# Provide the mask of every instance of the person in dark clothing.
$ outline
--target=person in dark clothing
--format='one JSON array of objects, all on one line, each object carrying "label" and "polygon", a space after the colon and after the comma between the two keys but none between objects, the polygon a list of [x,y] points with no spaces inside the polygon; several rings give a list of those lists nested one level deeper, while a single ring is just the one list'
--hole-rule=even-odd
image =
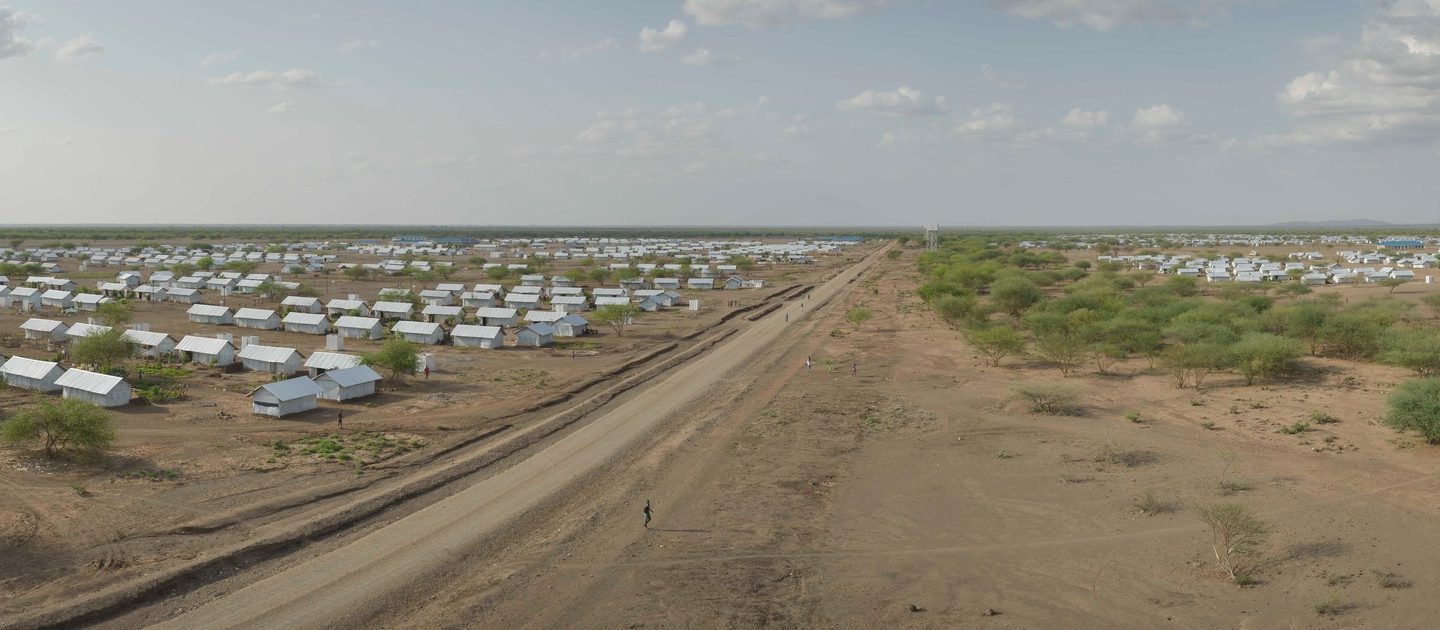
[{"label": "person in dark clothing", "polygon": [[643,510],[644,516],[644,526],[648,529],[653,515],[651,504],[647,499]]},{"label": "person in dark clothing", "polygon": [[339,411],[337,414],[337,426],[344,428],[343,427],[343,411]]}]

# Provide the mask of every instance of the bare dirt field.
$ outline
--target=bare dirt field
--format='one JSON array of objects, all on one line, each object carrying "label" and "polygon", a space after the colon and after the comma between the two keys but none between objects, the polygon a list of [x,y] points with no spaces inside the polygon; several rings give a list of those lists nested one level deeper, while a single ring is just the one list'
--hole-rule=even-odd
[{"label": "bare dirt field", "polygon": [[[1076,375],[1064,380],[1086,387],[1085,416],[1033,416],[1009,395],[1017,381],[1061,379],[1055,369],[1022,360],[991,367],[915,297],[914,248],[897,260],[881,260],[829,303],[812,312],[605,465],[484,536],[456,538],[447,558],[379,603],[356,610],[370,627],[850,627],[1113,628],[1429,627],[1440,613],[1431,576],[1440,568],[1438,449],[1380,424],[1385,395],[1408,373],[1384,366],[1306,357],[1302,374],[1283,384],[1246,387],[1239,376],[1214,377],[1203,390],[1181,389],[1137,360],[1116,367],[1117,376]],[[404,516],[395,514],[238,574],[114,617],[106,627],[138,627],[160,622],[326,556]],[[1194,508],[1223,501],[1248,505],[1273,530],[1260,547],[1258,583],[1242,589],[1224,579],[1211,553],[1210,535]],[[1317,411],[1338,419],[1291,435],[1278,431]],[[876,316],[860,325],[845,320],[846,311],[861,304]],[[12,508],[11,531],[23,531],[31,512]],[[655,505],[655,522],[643,528],[640,509],[647,498]],[[354,626],[355,619],[339,614],[318,627]],[[44,558],[45,548],[28,542],[29,557]],[[1150,516],[1135,505],[1148,493]]]},{"label": "bare dirt field", "polygon": [[[916,280],[910,256],[875,269],[845,300],[875,310],[876,318],[858,327],[843,320],[845,303],[826,308],[805,337],[762,356],[757,377],[739,378],[696,405],[674,431],[575,492],[565,504],[529,518],[506,542],[475,558],[473,567],[434,581],[427,596],[387,617],[384,626],[491,627],[1190,627],[1427,627],[1439,612],[1430,578],[1437,568],[1436,450],[1377,423],[1385,392],[1405,374],[1390,368],[1312,359],[1304,378],[1282,386],[1245,388],[1239,379],[1216,382],[1203,392],[1176,389],[1165,376],[1071,377],[1090,390],[1088,415],[1072,419],[1031,415],[1008,399],[1017,380],[1058,378],[1054,370],[1023,363],[992,369],[930,315],[912,293]],[[1222,578],[1211,555],[1210,535],[1193,508],[1225,500],[1249,505],[1274,529],[1263,546],[1258,585],[1240,589]],[[1318,409],[1340,420],[1293,436],[1276,431]],[[640,526],[643,500],[652,499],[658,515],[650,530]],[[1134,504],[1152,491],[1161,513],[1147,517]]]}]

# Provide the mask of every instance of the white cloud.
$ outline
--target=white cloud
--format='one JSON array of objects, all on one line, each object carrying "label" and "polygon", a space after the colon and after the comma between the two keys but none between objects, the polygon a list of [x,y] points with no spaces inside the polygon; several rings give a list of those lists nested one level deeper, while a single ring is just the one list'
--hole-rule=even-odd
[{"label": "white cloud", "polygon": [[1025,80],[1016,77],[1007,75],[1002,73],[988,63],[981,66],[982,77],[988,82],[1008,91],[1022,91],[1026,86]]},{"label": "white cloud", "polygon": [[702,103],[688,103],[656,112],[645,112],[632,108],[614,112],[601,112],[596,115],[596,120],[576,136],[576,143],[559,148],[561,154],[608,155],[623,157],[647,157],[670,155],[692,154],[714,144],[715,140],[711,132],[716,116]]},{"label": "white cloud", "polygon": [[1199,138],[1189,131],[1192,123],[1188,115],[1168,104],[1158,104],[1150,107],[1137,109],[1130,122],[1129,129],[1142,142],[1155,144],[1167,142],[1194,139]]},{"label": "white cloud", "polygon": [[244,73],[234,73],[224,76],[210,79],[207,84],[216,86],[227,85],[264,86],[283,89],[288,88],[313,87],[319,85],[318,76],[314,71],[298,69],[292,69],[282,72],[277,72],[261,70]]},{"label": "white cloud", "polygon": [[565,46],[553,51],[549,50],[542,51],[540,57],[544,59],[555,57],[569,59],[578,59],[599,53],[615,51],[619,49],[619,43],[611,37],[606,37],[593,43],[580,46]]},{"label": "white cloud", "polygon": [[56,59],[63,61],[74,61],[90,55],[98,53],[104,50],[104,46],[91,35],[85,34],[65,42],[56,52]]},{"label": "white cloud", "polygon": [[689,30],[687,25],[682,20],[671,20],[663,30],[658,30],[647,27],[641,29],[638,37],[640,41],[639,48],[641,52],[651,53],[660,52],[682,41],[687,37]]},{"label": "white cloud", "polygon": [[7,58],[24,56],[33,50],[34,46],[27,40],[19,37],[18,32],[28,23],[26,14],[4,7],[0,7],[0,60]]},{"label": "white cloud", "polygon": [[1311,72],[1295,77],[1276,96],[1281,109],[1302,122],[1292,133],[1266,136],[1261,143],[1312,145],[1360,143],[1374,141],[1419,141],[1440,139],[1440,0],[1398,0],[1377,8],[1363,27],[1359,45],[1340,57],[1332,69]]},{"label": "white cloud", "polygon": [[237,50],[218,52],[206,56],[197,63],[198,67],[206,68],[234,61],[241,53]]},{"label": "white cloud", "polygon": [[19,127],[15,126],[4,126],[0,128],[0,133],[11,133],[19,130]]},{"label": "white cloud", "polygon": [[699,67],[714,65],[722,65],[733,63],[736,59],[718,54],[706,48],[699,48],[681,58],[681,62],[687,65]]},{"label": "white cloud", "polygon": [[377,48],[380,44],[378,40],[370,39],[357,39],[344,42],[340,46],[340,51],[344,53],[351,53],[370,48]]},{"label": "white cloud", "polygon": [[1073,108],[1063,116],[1060,122],[1063,126],[1079,130],[1088,130],[1107,126],[1110,121],[1110,113],[1106,111],[1089,111],[1078,108]]},{"label": "white cloud", "polygon": [[698,24],[712,26],[742,25],[751,28],[782,26],[803,19],[837,19],[849,17],[863,10],[888,4],[891,0],[686,0],[683,7],[684,12],[695,19]]},{"label": "white cloud", "polygon": [[906,86],[902,86],[893,91],[866,90],[855,96],[838,102],[836,108],[842,111],[871,112],[889,115],[914,116],[935,115],[945,113],[949,108],[944,97],[928,97],[922,92]]},{"label": "white cloud", "polygon": [[290,102],[286,101],[282,101],[274,104],[266,110],[266,114],[276,115],[288,113],[293,110]]},{"label": "white cloud", "polygon": [[1234,6],[1250,3],[1256,0],[999,0],[995,3],[1004,11],[1023,18],[1049,21],[1062,28],[1081,26],[1103,31],[1125,26],[1149,24],[1202,26],[1210,17],[1225,14]]},{"label": "white cloud", "polygon": [[956,133],[966,136],[981,137],[996,137],[1009,135],[1022,129],[1023,125],[1014,115],[1013,108],[1010,104],[996,102],[986,107],[973,110],[969,118],[955,126]]}]

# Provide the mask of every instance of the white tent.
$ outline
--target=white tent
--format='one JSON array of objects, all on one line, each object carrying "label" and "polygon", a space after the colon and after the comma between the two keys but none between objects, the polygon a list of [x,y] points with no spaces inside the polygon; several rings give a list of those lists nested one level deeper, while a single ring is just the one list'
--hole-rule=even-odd
[{"label": "white tent", "polygon": [[0,374],[8,385],[21,388],[44,392],[51,392],[61,389],[55,382],[66,371],[56,363],[36,360],[18,356],[11,356],[0,368]]},{"label": "white tent", "polygon": [[274,374],[290,375],[300,370],[302,359],[301,355],[297,350],[290,348],[267,346],[256,344],[250,344],[241,349],[237,356],[246,369]]},{"label": "white tent", "polygon": [[132,393],[130,384],[120,377],[72,368],[59,377],[55,382],[62,390],[64,398],[81,400],[105,407],[114,407],[128,404]]},{"label": "white tent", "polygon": [[[281,417],[313,409],[318,406],[318,396],[322,390],[311,378],[302,376],[260,386],[251,392],[253,413]],[[256,347],[252,345],[246,348]]]},{"label": "white tent", "polygon": [[381,380],[381,376],[368,366],[360,365],[353,367],[338,369],[326,372],[315,378],[314,382],[322,390],[318,397],[330,400],[340,401],[372,395],[376,392],[376,383]]},{"label": "white tent", "polygon": [[240,308],[235,313],[233,317],[234,324],[240,327],[264,330],[273,330],[280,327],[281,321],[277,312],[269,309],[247,308]]},{"label": "white tent", "polygon": [[290,312],[282,319],[282,323],[287,331],[312,334],[325,334],[329,332],[330,323],[325,314],[317,314],[297,312]]},{"label": "white tent", "polygon": [[503,345],[503,330],[497,326],[459,325],[452,330],[451,335],[454,345],[459,346],[470,346],[491,349],[498,348]]},{"label": "white tent", "polygon": [[184,336],[176,346],[176,350],[183,353],[188,353],[190,362],[217,367],[222,367],[232,364],[235,358],[235,351],[230,342],[223,339],[194,336]]},{"label": "white tent", "polygon": [[371,317],[355,316],[341,316],[335,322],[335,330],[343,337],[354,338],[381,339],[385,333],[380,319]]},{"label": "white tent", "polygon": [[227,325],[233,324],[233,315],[227,307],[218,305],[194,304],[187,311],[188,318],[192,322],[204,324]]},{"label": "white tent", "polygon": [[521,346],[540,347],[548,346],[554,344],[555,329],[553,326],[543,323],[534,323],[524,328],[517,332],[517,345]]},{"label": "white tent", "polygon": [[324,308],[319,299],[314,297],[296,296],[288,296],[282,300],[281,306],[291,312],[319,313],[324,312]]},{"label": "white tent", "polygon": [[406,320],[397,322],[391,327],[391,332],[399,335],[408,341],[421,344],[432,345],[441,343],[444,339],[445,331],[438,323],[420,322]]},{"label": "white tent", "polygon": [[176,341],[167,334],[158,332],[130,329],[123,332],[123,338],[136,346],[140,355],[147,357],[159,357],[176,349]]},{"label": "white tent", "polygon": [[20,328],[24,331],[24,338],[34,340],[60,341],[66,339],[67,325],[60,321],[36,318],[32,318],[21,324]]},{"label": "white tent", "polygon": [[361,356],[343,353],[322,351],[312,353],[306,360],[304,366],[312,378],[322,373],[333,370],[344,369],[358,366],[362,364]]}]

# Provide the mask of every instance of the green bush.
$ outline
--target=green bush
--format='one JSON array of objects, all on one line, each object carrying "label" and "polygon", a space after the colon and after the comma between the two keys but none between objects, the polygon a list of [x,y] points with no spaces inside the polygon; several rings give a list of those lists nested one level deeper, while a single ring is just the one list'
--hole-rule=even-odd
[{"label": "green bush", "polygon": [[1404,381],[1388,398],[1385,422],[1393,428],[1404,431],[1413,430],[1419,432],[1430,444],[1440,444],[1440,379],[1432,378]]},{"label": "green bush", "polygon": [[1247,385],[1252,384],[1257,380],[1267,380],[1293,373],[1303,350],[1299,342],[1281,336],[1265,333],[1248,333],[1230,348],[1230,362],[1245,376]]},{"label": "green bush", "polygon": [[1015,386],[1011,391],[1017,398],[1029,404],[1032,412],[1037,414],[1076,416],[1083,415],[1084,409],[1080,402],[1085,391],[1079,386],[1060,382],[1029,382]]}]

